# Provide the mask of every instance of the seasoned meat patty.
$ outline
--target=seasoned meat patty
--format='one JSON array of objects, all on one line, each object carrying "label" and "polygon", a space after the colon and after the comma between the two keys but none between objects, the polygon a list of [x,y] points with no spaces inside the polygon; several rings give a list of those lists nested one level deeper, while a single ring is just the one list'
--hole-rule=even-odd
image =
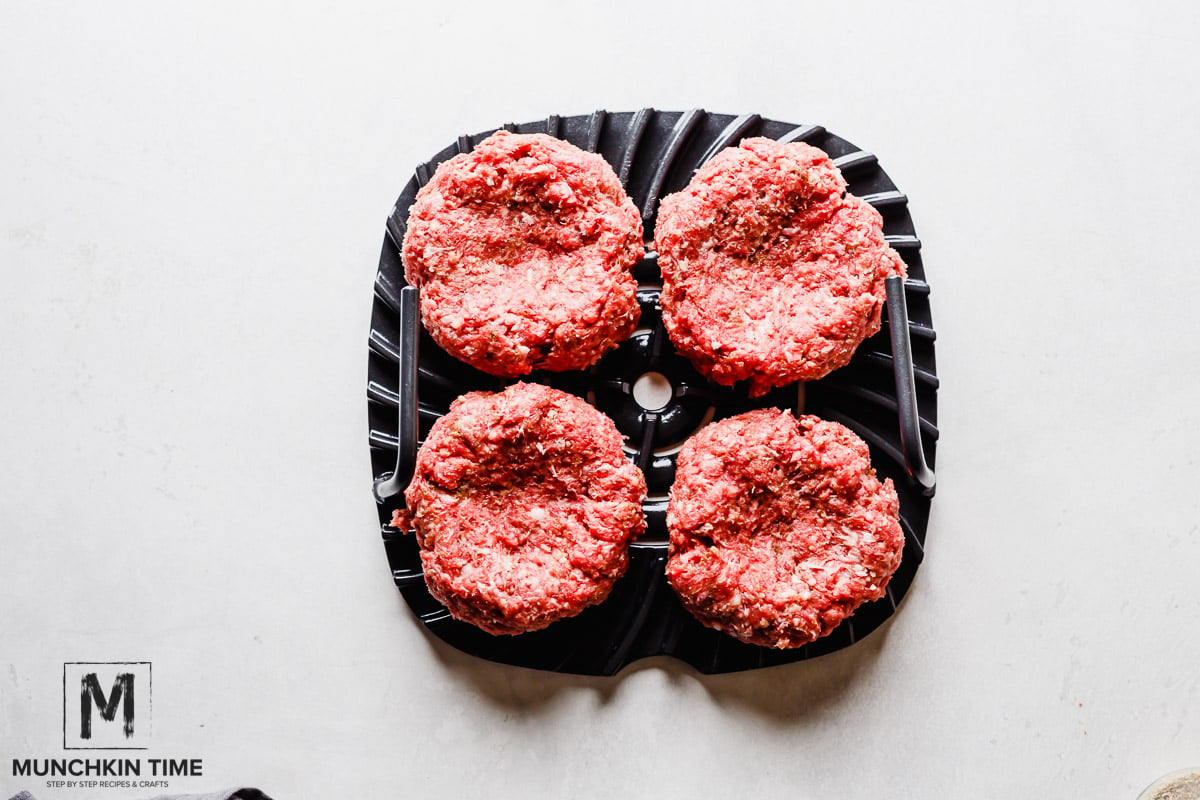
[{"label": "seasoned meat patty", "polygon": [[542,385],[518,383],[499,393],[474,392],[457,399],[446,416],[436,422],[418,454],[415,476],[405,494],[408,507],[393,518],[394,527],[415,527],[427,588],[455,616],[494,634],[515,634],[540,629],[604,600],[628,564],[628,543],[646,528],[641,506],[646,494],[645,478],[622,454],[622,439],[611,420],[579,398]]},{"label": "seasoned meat patty", "polygon": [[897,494],[890,480],[880,483],[871,467],[866,444],[844,426],[809,415],[797,418],[783,411],[769,409],[754,411],[710,424],[685,444],[680,454],[667,517],[671,545],[666,575],[688,610],[707,626],[721,630],[745,642],[776,648],[798,647],[829,633],[861,604],[884,596],[886,585],[900,563],[904,540],[899,523]]},{"label": "seasoned meat patty", "polygon": [[501,131],[487,138],[471,152],[453,157],[439,166],[430,182],[420,190],[410,213],[402,253],[407,281],[421,288],[421,319],[440,346],[461,360],[491,374],[514,377],[539,369],[560,371],[586,368],[633,332],[639,316],[635,282],[629,270],[644,256],[641,217],[609,164],[601,157],[544,134],[520,135]]},{"label": "seasoned meat patty", "polygon": [[818,379],[847,363],[860,343],[879,329],[886,276],[905,273],[904,263],[884,238],[880,213],[857,197],[844,194],[846,183],[826,153],[806,144],[752,138],[721,152],[699,170],[685,189],[662,200],[654,235],[663,277],[662,305],[666,330],[675,346],[703,374],[724,386],[747,379],[752,397],[795,381]]}]

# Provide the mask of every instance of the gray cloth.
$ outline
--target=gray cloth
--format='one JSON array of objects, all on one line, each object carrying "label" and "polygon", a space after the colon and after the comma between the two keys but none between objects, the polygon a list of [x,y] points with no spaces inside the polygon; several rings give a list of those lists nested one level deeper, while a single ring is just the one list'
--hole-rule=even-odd
[{"label": "gray cloth", "polygon": [[230,789],[206,794],[176,795],[160,795],[150,800],[272,800],[268,796],[253,788],[240,788],[238,789]]}]

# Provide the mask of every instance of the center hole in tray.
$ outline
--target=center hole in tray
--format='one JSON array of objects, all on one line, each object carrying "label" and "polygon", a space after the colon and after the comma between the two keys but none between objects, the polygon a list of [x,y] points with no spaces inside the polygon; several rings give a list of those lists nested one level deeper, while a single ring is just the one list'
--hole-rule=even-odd
[{"label": "center hole in tray", "polygon": [[648,411],[659,411],[666,407],[670,402],[674,394],[673,386],[663,374],[653,371],[642,374],[633,385],[632,394],[635,401],[644,409]]}]

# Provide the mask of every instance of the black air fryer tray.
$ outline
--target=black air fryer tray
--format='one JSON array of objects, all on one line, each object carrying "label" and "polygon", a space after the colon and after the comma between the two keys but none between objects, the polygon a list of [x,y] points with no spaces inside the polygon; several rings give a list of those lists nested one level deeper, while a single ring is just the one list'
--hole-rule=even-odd
[{"label": "black air fryer tray", "polygon": [[[647,256],[635,269],[642,315],[638,332],[586,372],[538,373],[525,377],[581,396],[609,415],[626,438],[628,457],[643,469],[648,483],[647,532],[632,545],[630,568],[606,601],[540,632],[494,637],[454,618],[426,591],[415,536],[388,526],[394,509],[401,507],[417,444],[458,395],[475,390],[498,390],[513,382],[477,371],[447,354],[423,331],[416,317],[416,290],[406,286],[399,254],[409,210],[417,192],[441,162],[470,149],[495,131],[463,136],[416,169],[388,218],[376,283],[370,340],[368,398],[371,455],[384,545],[395,582],[414,613],[433,634],[461,650],[494,661],[566,673],[612,675],[640,657],[671,655],[706,673],[732,672],[802,660],[841,649],[871,633],[895,612],[922,561],[933,483],[932,467],[937,436],[934,334],[920,248],[904,197],[880,167],[875,156],[815,125],[794,125],[757,116],[647,110],[562,117],[503,127],[519,133],[547,133],[604,156],[612,165],[642,212],[647,240],[652,240],[659,199],[685,187],[696,168],[723,148],[753,136],[807,142],[827,152],[844,173],[850,189],[882,212],[886,237],[907,263],[909,280],[890,279],[884,327],[860,346],[850,364],[819,381],[780,388],[752,401],[743,383],[728,389],[704,380],[674,349],[663,329],[658,304],[660,275],[650,242]],[[745,644],[700,624],[683,609],[663,575],[667,555],[665,511],[677,453],[683,441],[708,422],[760,407],[780,407],[844,423],[868,443],[876,471],[896,484],[905,539],[903,559],[883,599],[863,606],[830,635],[796,650],[775,650]],[[631,385],[648,370],[664,374],[674,387],[674,398],[664,410],[647,413],[632,399]]]}]

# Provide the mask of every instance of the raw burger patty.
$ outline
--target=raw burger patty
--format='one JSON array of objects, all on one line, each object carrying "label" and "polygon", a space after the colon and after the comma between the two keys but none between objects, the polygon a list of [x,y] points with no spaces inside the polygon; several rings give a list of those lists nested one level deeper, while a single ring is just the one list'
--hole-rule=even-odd
[{"label": "raw burger patty", "polygon": [[721,152],[699,170],[685,189],[662,200],[654,237],[663,277],[662,303],[665,326],[673,343],[701,373],[724,386],[748,379],[752,397],[799,380],[816,380],[847,363],[862,340],[879,330],[886,276],[906,273],[902,259],[884,240],[880,213],[859,198],[844,194],[846,182],[825,152],[803,143],[782,144],[766,138],[752,138]]},{"label": "raw burger patty", "polygon": [[628,565],[627,544],[646,527],[641,506],[647,491],[642,473],[623,456],[622,440],[612,421],[581,399],[543,385],[518,383],[499,393],[474,392],[456,399],[447,415],[436,422],[418,454],[415,477],[406,491],[407,510],[395,514],[392,525],[416,530],[427,588],[455,616],[494,634],[514,634],[540,629],[602,601]]},{"label": "raw burger patty", "polygon": [[490,374],[513,377],[539,369],[560,371],[588,367],[633,332],[640,314],[631,269],[644,255],[641,217],[609,164],[601,157],[544,134],[520,135],[500,131],[480,143],[472,152],[456,156],[440,165],[429,183],[421,189],[411,210],[402,250],[407,281],[420,287],[422,322],[438,344],[456,357]]},{"label": "raw burger patty", "polygon": [[688,609],[703,623],[748,643],[779,648],[797,647],[828,634],[861,604],[882,597],[887,583],[899,564],[904,542],[898,518],[898,498],[890,479],[881,484],[872,469],[866,444],[844,426],[812,416],[795,417],[775,409],[757,410],[707,426],[682,447],[668,510],[670,549],[666,575]]}]

